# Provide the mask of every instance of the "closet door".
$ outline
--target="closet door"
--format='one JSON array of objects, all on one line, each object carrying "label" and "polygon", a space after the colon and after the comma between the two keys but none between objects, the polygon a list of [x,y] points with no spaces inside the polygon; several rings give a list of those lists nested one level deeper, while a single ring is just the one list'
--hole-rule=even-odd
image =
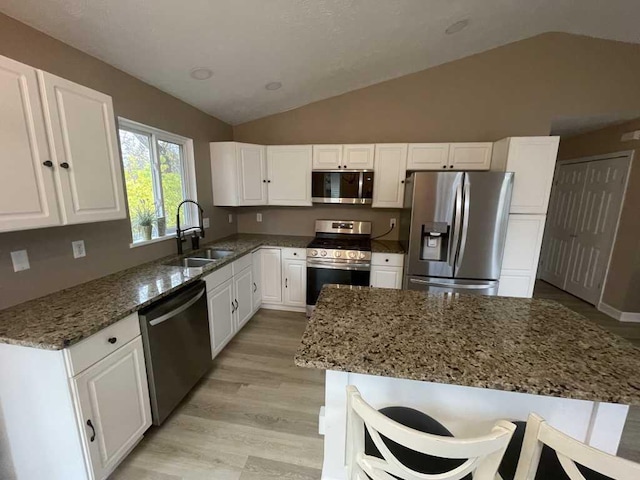
[{"label": "closet door", "polygon": [[36,70],[28,66],[5,57],[0,56],[0,143],[2,150],[0,157],[0,169],[4,172],[0,176],[0,232],[57,225],[60,223],[54,184],[54,166],[51,160],[45,134],[45,127],[38,89]]},{"label": "closet door", "polygon": [[586,164],[586,177],[575,230],[573,234],[573,244],[565,287],[566,291],[592,304],[598,304],[604,282],[604,278],[612,249],[627,178],[629,162],[628,158],[624,157],[590,162]]},{"label": "closet door", "polygon": [[576,229],[581,196],[584,186],[587,167],[587,163],[574,163],[570,164],[558,165],[557,171],[552,190],[542,250],[542,260],[540,266],[540,278],[551,284],[563,289],[569,264],[574,233]]}]

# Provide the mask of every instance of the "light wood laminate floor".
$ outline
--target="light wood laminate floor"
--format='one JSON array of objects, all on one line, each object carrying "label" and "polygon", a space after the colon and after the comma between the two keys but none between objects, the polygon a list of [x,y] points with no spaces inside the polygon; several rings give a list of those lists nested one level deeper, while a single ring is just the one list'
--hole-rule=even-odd
[{"label": "light wood laminate floor", "polygon": [[[236,479],[240,480],[299,479],[320,479],[323,452],[322,437],[317,434],[318,411],[324,402],[324,371],[299,368],[293,364],[293,357],[305,327],[304,314],[277,311],[261,310],[233,340],[215,360],[211,370],[160,428],[152,427],[141,442],[112,476],[112,480]],[[544,282],[536,284],[536,297],[556,300],[610,330],[640,345],[640,325],[621,324],[598,311],[592,306]],[[640,408],[631,408],[619,454],[640,463]]]}]

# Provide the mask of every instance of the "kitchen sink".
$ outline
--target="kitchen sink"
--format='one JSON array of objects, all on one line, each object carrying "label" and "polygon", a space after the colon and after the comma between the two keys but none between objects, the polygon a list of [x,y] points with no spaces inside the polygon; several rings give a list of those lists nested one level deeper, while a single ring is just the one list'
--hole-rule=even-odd
[{"label": "kitchen sink", "polygon": [[218,259],[222,259],[232,255],[235,253],[233,250],[211,249],[206,249],[204,253],[204,258],[209,259],[217,260]]},{"label": "kitchen sink", "polygon": [[184,267],[185,268],[200,268],[208,265],[215,262],[215,259],[201,258],[194,258],[191,257],[177,260],[167,263],[167,265]]}]

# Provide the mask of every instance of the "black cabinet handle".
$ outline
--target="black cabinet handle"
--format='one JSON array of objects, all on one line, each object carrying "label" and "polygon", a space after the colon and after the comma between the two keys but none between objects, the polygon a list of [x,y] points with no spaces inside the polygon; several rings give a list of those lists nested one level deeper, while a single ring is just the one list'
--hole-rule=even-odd
[{"label": "black cabinet handle", "polygon": [[339,170],[341,167],[342,169],[341,165],[338,165]]},{"label": "black cabinet handle", "polygon": [[451,164],[450,168],[454,168],[453,164],[452,166]]},{"label": "black cabinet handle", "polygon": [[92,429],[92,434],[90,438],[90,442],[94,442],[96,435],[95,429],[90,419],[85,423]]},{"label": "black cabinet handle", "polygon": [[445,165],[443,165],[442,168],[447,168],[447,166]]},{"label": "black cabinet handle", "polygon": [[235,306],[234,301],[231,302],[232,309],[231,313],[234,313],[236,309]]},{"label": "black cabinet handle", "polygon": [[297,256],[297,252],[294,252],[293,255],[296,256]]},{"label": "black cabinet handle", "polygon": [[238,310],[239,308],[239,304],[236,298],[235,303],[235,309]]},{"label": "black cabinet handle", "polygon": [[253,292],[255,293],[257,290],[257,284],[254,282],[253,284],[254,288]]},{"label": "black cabinet handle", "polygon": [[267,183],[268,182],[264,179],[263,178],[263,183]]},{"label": "black cabinet handle", "polygon": [[53,162],[49,160],[43,162],[43,165],[47,167],[53,167]]},{"label": "black cabinet handle", "polygon": [[69,164],[66,162],[64,162],[60,164],[61,167],[65,169],[68,169],[69,168]]},{"label": "black cabinet handle", "polygon": [[385,262],[389,262],[389,261],[388,257],[386,260],[385,258]]},{"label": "black cabinet handle", "polygon": [[401,184],[404,184],[405,182],[405,180],[401,180]]},{"label": "black cabinet handle", "polygon": [[285,288],[288,288],[288,278],[285,278]]},{"label": "black cabinet handle", "polygon": [[271,180],[267,180],[267,183],[271,183]]},{"label": "black cabinet handle", "polygon": [[117,337],[110,337],[109,339],[108,337],[108,342],[111,344],[115,344],[117,341]]}]

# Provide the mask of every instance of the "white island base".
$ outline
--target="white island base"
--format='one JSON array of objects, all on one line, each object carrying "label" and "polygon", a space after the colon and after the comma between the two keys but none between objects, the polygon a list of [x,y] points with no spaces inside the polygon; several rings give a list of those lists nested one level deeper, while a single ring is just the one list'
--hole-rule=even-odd
[{"label": "white island base", "polygon": [[351,384],[357,387],[366,401],[376,408],[397,405],[415,408],[433,417],[446,427],[456,436],[475,436],[487,433],[496,421],[502,419],[526,421],[530,411],[539,414],[553,426],[571,436],[592,446],[613,454],[617,452],[629,407],[625,405],[545,396],[488,389],[334,371],[328,370],[326,376],[324,418],[320,417],[320,430],[324,432],[324,460],[322,474],[322,480],[347,480],[345,464],[346,406],[346,386]]}]

